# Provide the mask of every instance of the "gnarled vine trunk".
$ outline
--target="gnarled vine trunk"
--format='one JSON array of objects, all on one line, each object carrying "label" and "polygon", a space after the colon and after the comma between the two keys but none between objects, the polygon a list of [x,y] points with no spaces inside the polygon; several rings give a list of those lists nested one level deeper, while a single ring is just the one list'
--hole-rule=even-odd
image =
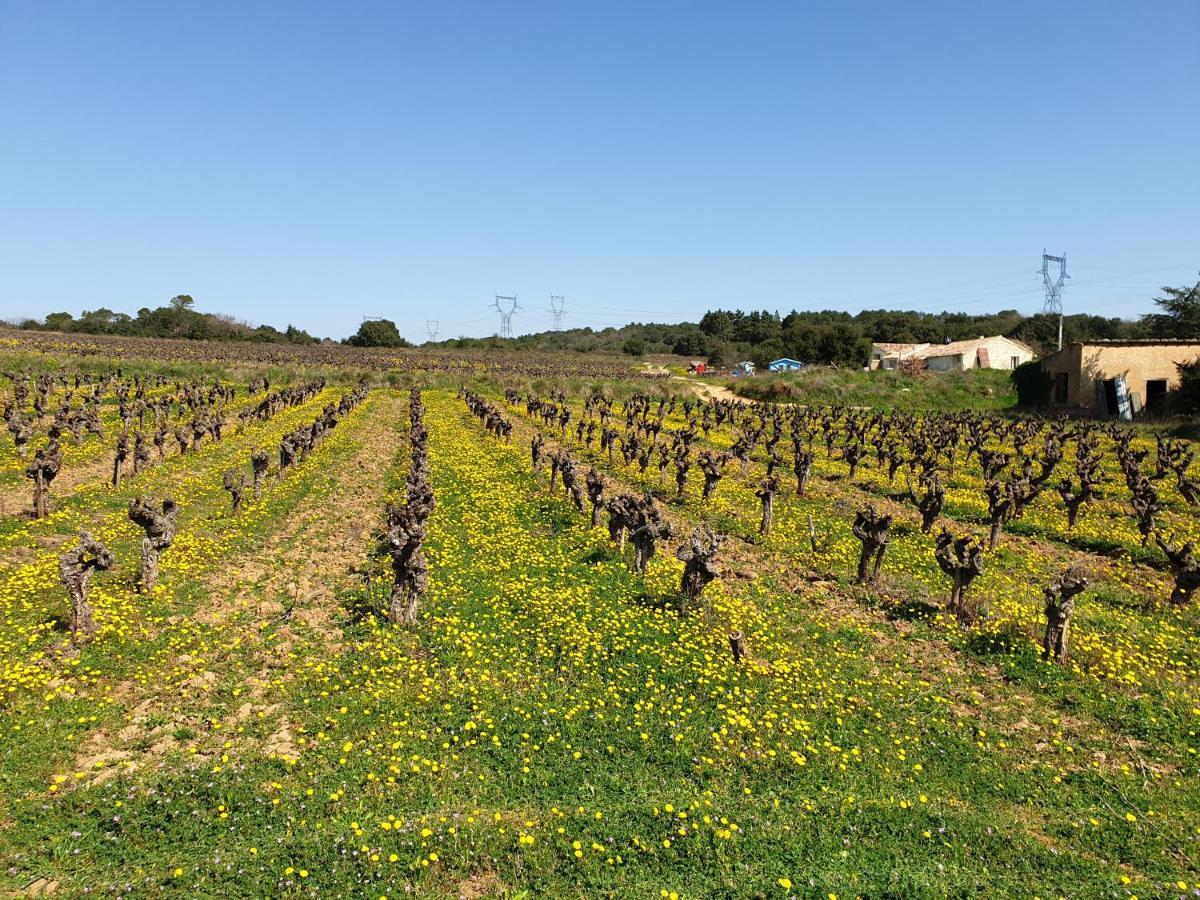
[{"label": "gnarled vine trunk", "polygon": [[142,543],[142,566],[139,588],[142,593],[150,593],[157,583],[160,554],[171,546],[176,533],[179,512],[179,508],[172,498],[163,499],[160,510],[140,497],[131,500],[128,510],[128,518],[142,528],[145,533]]},{"label": "gnarled vine trunk", "polygon": [[67,590],[71,603],[70,628],[73,643],[91,637],[97,632],[92,608],[88,598],[90,581],[95,572],[109,570],[114,562],[114,554],[87,532],[81,535],[79,545],[61,556],[59,562],[60,578]]},{"label": "gnarled vine trunk", "polygon": [[1056,577],[1043,591],[1045,599],[1045,611],[1047,622],[1043,640],[1043,659],[1051,659],[1060,664],[1065,662],[1068,650],[1070,621],[1075,608],[1075,598],[1088,586],[1088,578],[1079,568],[1071,567]]}]

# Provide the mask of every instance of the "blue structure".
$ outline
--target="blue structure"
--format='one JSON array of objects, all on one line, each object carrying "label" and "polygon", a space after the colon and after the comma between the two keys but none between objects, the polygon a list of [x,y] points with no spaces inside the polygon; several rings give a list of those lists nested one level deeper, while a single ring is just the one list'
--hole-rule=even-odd
[{"label": "blue structure", "polygon": [[803,365],[800,361],[789,358],[781,358],[769,363],[768,368],[771,372],[793,371],[801,369]]}]

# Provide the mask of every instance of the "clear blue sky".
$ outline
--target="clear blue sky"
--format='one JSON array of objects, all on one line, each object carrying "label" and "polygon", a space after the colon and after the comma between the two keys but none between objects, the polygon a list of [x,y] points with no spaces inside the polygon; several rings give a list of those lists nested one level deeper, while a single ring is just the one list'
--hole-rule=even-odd
[{"label": "clear blue sky", "polygon": [[201,309],[341,337],[367,315],[392,317],[408,337],[423,339],[425,318],[440,319],[442,336],[494,333],[493,293],[519,294],[518,332],[549,328],[548,296],[566,295],[571,326],[693,319],[709,307],[1038,310],[1040,251],[1066,252],[1073,280],[1065,295],[1067,310],[1130,315],[1148,311],[1157,286],[1195,281],[1200,259],[1200,1],[1026,3],[577,3],[79,2],[0,0],[0,317],[107,306],[127,313],[190,292]]}]

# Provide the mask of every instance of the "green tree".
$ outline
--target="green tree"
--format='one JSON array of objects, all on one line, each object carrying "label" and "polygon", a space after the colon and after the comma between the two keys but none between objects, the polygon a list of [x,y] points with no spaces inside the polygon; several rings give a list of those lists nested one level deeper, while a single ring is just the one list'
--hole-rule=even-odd
[{"label": "green tree", "polygon": [[730,346],[723,342],[711,342],[708,349],[707,361],[710,366],[717,367],[722,367],[730,364],[733,355]]},{"label": "green tree", "polygon": [[756,346],[751,351],[750,358],[760,371],[766,371],[769,363],[777,359],[790,355],[788,347],[779,339],[773,339]]},{"label": "green tree", "polygon": [[1146,315],[1143,319],[1153,337],[1168,338],[1200,338],[1200,281],[1193,285],[1176,288],[1164,286],[1161,290],[1165,296],[1155,298],[1155,302],[1163,312]]},{"label": "green tree", "polygon": [[[699,324],[701,331],[708,335],[723,339],[729,339],[732,335],[734,324],[734,314],[721,310],[713,310],[705,313]],[[740,310],[736,315],[741,316]]]},{"label": "green tree", "polygon": [[641,357],[646,351],[646,344],[640,339],[631,337],[625,341],[622,347],[622,352],[628,355]]},{"label": "green tree", "polygon": [[[1047,313],[1039,313],[1024,319],[1016,328],[1010,331],[1007,336],[1024,342],[1043,352],[1053,352],[1056,347],[1058,328],[1058,317]],[[1072,337],[1072,330],[1064,320],[1064,344],[1069,343]]]},{"label": "green tree", "polygon": [[693,356],[705,355],[709,342],[703,333],[696,331],[689,331],[681,334],[674,344],[673,351],[676,355]]},{"label": "green tree", "polygon": [[836,365],[861,368],[866,365],[870,352],[870,341],[864,338],[855,326],[843,322],[828,327],[818,341],[816,358],[823,362],[828,362]]},{"label": "green tree", "polygon": [[347,340],[350,345],[361,347],[392,347],[396,348],[412,346],[400,334],[394,322],[386,319],[363,321],[356,333]]},{"label": "green tree", "polygon": [[288,343],[301,344],[312,344],[317,343],[317,339],[310,334],[305,330],[296,328],[294,325],[288,324],[284,335]]},{"label": "green tree", "polygon": [[194,300],[190,295],[184,294],[173,296],[169,302],[170,307],[175,311],[180,312],[191,309],[194,304]]},{"label": "green tree", "polygon": [[76,329],[90,334],[104,334],[122,332],[128,330],[126,327],[132,320],[127,314],[117,313],[105,307],[90,311],[84,311],[76,322]]},{"label": "green tree", "polygon": [[260,325],[250,332],[249,340],[262,343],[283,343],[285,339],[283,334],[273,327],[268,325]]},{"label": "green tree", "polygon": [[75,323],[74,317],[69,312],[57,312],[49,314],[45,317],[45,328],[54,331],[68,331],[72,330]]},{"label": "green tree", "polygon": [[1200,358],[1189,362],[1176,364],[1180,379],[1180,385],[1172,392],[1171,403],[1174,411],[1187,415],[1195,415],[1200,414]]}]

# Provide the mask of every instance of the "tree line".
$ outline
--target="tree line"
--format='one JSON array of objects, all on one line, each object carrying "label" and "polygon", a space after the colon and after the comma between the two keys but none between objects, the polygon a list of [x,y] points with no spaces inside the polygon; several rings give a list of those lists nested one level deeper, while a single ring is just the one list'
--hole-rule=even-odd
[{"label": "tree line", "polygon": [[[998,334],[1026,342],[1041,354],[1053,350],[1057,341],[1058,317],[1041,313],[1029,316],[1012,309],[980,314],[872,309],[854,313],[833,310],[777,312],[716,309],[708,312],[696,323],[632,323],[621,328],[581,328],[525,335],[515,338],[459,338],[428,345],[446,348],[556,350],[587,352],[622,352],[636,356],[656,352],[703,358],[718,366],[749,359],[761,367],[776,358],[789,357],[803,362],[858,367],[866,364],[872,342],[915,343],[940,343]],[[1200,337],[1200,284],[1162,289],[1155,301],[1160,311],[1135,319],[1079,314],[1064,317],[1063,342],[1114,339]]]},{"label": "tree line", "polygon": [[270,325],[253,326],[226,315],[200,312],[194,309],[194,300],[190,295],[181,294],[172,298],[167,305],[154,308],[143,307],[133,316],[103,307],[84,311],[77,317],[68,312],[49,313],[44,319],[25,318],[15,324],[24,330],[197,340],[238,341],[284,344],[316,344],[320,339],[290,324],[282,331]]},{"label": "tree line", "polygon": [[[871,342],[940,343],[998,334],[1026,342],[1041,354],[1053,350],[1057,339],[1058,318],[1047,314],[1026,315],[1012,309],[980,314],[873,309],[852,313],[831,310],[778,312],[716,309],[705,313],[698,323],[632,323],[620,328],[581,328],[524,335],[514,338],[458,338],[421,345],[445,349],[503,349],[625,353],[636,357],[652,352],[702,357],[718,367],[749,358],[759,366],[786,356],[807,363],[860,367],[867,363]],[[190,295],[178,295],[167,306],[140,310],[135,318],[103,308],[74,317],[66,312],[49,314],[44,320],[26,319],[18,326],[27,329],[135,336],[305,344],[320,340],[289,324],[284,332],[266,324],[254,327],[225,316],[195,311]],[[1066,315],[1063,324],[1063,342],[1109,339],[1200,337],[1200,280],[1193,286],[1163,287],[1155,302],[1160,310],[1135,320],[1084,314]],[[411,347],[391,319],[366,320],[344,343],[361,347]]]}]

